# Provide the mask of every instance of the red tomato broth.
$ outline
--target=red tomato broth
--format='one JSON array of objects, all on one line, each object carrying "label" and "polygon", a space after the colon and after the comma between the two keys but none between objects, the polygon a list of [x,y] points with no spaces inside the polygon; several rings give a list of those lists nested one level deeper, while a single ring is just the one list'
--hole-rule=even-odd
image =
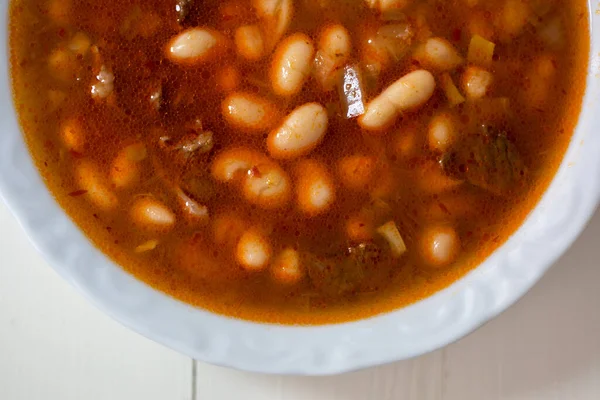
[{"label": "red tomato broth", "polygon": [[[379,133],[364,133],[355,120],[340,117],[338,91],[324,92],[311,74],[298,95],[278,98],[270,90],[269,75],[272,53],[255,62],[242,61],[232,45],[215,59],[187,67],[167,59],[165,45],[184,28],[207,25],[232,40],[236,27],[260,22],[249,0],[195,2],[182,25],[178,24],[174,1],[123,2],[110,0],[100,4],[83,0],[73,0],[63,13],[50,12],[52,3],[35,0],[13,0],[11,6],[11,58],[14,99],[30,151],[51,193],[96,246],[139,279],[176,298],[217,313],[250,320],[291,324],[325,324],[364,318],[411,304],[448,286],[483,261],[518,228],[544,192],[561,162],[576,124],[585,87],[589,41],[586,2],[561,0],[550,2],[549,16],[527,23],[517,35],[507,35],[499,16],[506,2],[468,7],[466,1],[414,0],[404,11],[413,27],[424,17],[433,36],[445,38],[466,58],[475,14],[486,21],[487,39],[497,44],[491,69],[495,81],[485,99],[509,98],[511,116],[498,123],[518,150],[528,172],[519,186],[500,196],[465,182],[455,185],[437,165],[440,155],[427,147],[428,122],[438,111],[449,110],[456,118],[457,129],[463,136],[472,133],[475,125],[492,121],[499,105],[469,100],[451,109],[439,83],[441,72],[433,71],[437,84],[433,96],[418,110],[401,114],[391,128]],[[273,210],[249,203],[236,185],[210,180],[210,168],[217,154],[234,147],[245,147],[268,156],[265,140],[269,130],[254,135],[232,128],[222,116],[221,103],[230,92],[216,83],[216,75],[225,65],[237,67],[240,73],[238,91],[252,92],[274,103],[282,118],[306,102],[318,102],[328,110],[328,128],[322,141],[306,157],[324,163],[336,185],[335,205],[317,216],[305,216],[297,210],[295,188],[288,206]],[[394,220],[408,250],[401,258],[392,261],[380,239],[382,267],[366,266],[360,288],[338,295],[324,294],[308,275],[292,286],[275,281],[270,270],[246,271],[235,260],[235,244],[243,231],[256,226],[271,242],[273,257],[288,245],[302,252],[325,254],[346,247],[345,221],[367,207],[373,221],[379,218],[372,198],[383,199],[389,210],[377,225]],[[363,63],[365,34],[384,24],[378,11],[369,9],[363,1],[297,0],[293,19],[285,37],[297,32],[305,33],[318,45],[318,34],[328,25],[339,22],[350,32],[353,48],[350,63]],[[132,185],[121,188],[106,184],[118,204],[106,212],[92,203],[86,188],[76,181],[73,170],[82,162],[93,162],[107,178],[114,159],[126,146],[142,142],[148,152]],[[100,100],[90,97],[90,83],[98,73],[92,54],[71,58],[62,78],[47,66],[54,50],[63,48],[81,31],[87,36],[115,77],[113,95]],[[420,232],[431,224],[451,224],[461,238],[459,259],[440,269],[425,265],[420,251]],[[167,232],[141,229],[130,221],[131,205],[141,196],[150,196],[172,211],[176,222]],[[338,159],[356,154],[374,156],[374,175],[364,191],[342,187],[337,171]],[[184,161],[164,149],[163,137],[182,141],[197,119],[201,119],[201,129],[213,132],[214,148]],[[416,30],[412,48],[383,72],[368,93],[367,102],[406,73],[421,67],[410,52],[428,37],[425,27]],[[203,204],[209,210],[208,220],[190,218],[171,187],[191,177],[203,178]],[[537,89],[531,72],[544,56],[549,58],[556,78],[547,80],[546,104],[531,106]],[[562,22],[565,46],[551,51],[540,39],[536,25],[555,17]],[[225,229],[234,236],[223,243],[214,243],[215,218],[234,213],[243,223]],[[61,127],[72,118],[82,129],[85,144],[68,147],[61,135]],[[298,159],[274,160],[296,184]],[[160,85],[163,105],[157,112],[148,99]],[[460,92],[464,64],[449,72]],[[137,254],[135,248],[156,239],[154,248]],[[530,9],[540,2],[522,0]]]}]

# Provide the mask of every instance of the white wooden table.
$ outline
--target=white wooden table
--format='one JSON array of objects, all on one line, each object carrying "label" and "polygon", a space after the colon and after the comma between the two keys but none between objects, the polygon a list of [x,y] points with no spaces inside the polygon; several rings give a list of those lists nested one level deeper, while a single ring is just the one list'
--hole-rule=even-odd
[{"label": "white wooden table", "polygon": [[534,400],[600,400],[600,213],[596,216],[582,237],[533,290],[514,307],[470,336],[444,349],[417,359],[341,376],[324,378],[276,377],[234,371],[199,363],[133,333],[107,317],[85,302],[42,261],[5,207],[0,203],[0,400],[230,400],[474,400],[519,399]]}]

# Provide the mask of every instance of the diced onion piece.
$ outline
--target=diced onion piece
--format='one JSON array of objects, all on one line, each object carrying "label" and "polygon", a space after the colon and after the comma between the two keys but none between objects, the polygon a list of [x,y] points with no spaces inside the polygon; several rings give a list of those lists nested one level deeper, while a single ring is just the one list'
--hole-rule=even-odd
[{"label": "diced onion piece", "polygon": [[407,23],[399,23],[395,24],[384,25],[379,28],[377,32],[376,41],[377,41],[376,46],[380,46],[386,50],[391,58],[396,61],[400,61],[408,52],[412,43],[412,40],[414,33],[411,25]]},{"label": "diced onion piece", "polygon": [[147,151],[145,145],[142,143],[136,143],[126,147],[124,150],[127,159],[133,162],[141,162],[147,158]]},{"label": "diced onion piece", "polygon": [[469,46],[467,59],[471,63],[485,67],[488,67],[492,64],[495,47],[495,44],[482,37],[478,35],[474,35],[471,40]]},{"label": "diced onion piece", "polygon": [[142,253],[147,252],[153,250],[158,246],[159,242],[158,240],[154,239],[152,239],[136,247],[135,250],[136,253]]},{"label": "diced onion piece", "polygon": [[302,267],[299,253],[294,248],[284,248],[275,259],[271,267],[272,274],[276,281],[287,285],[299,282],[304,276],[304,271]]},{"label": "diced onion piece", "polygon": [[393,255],[397,258],[402,256],[407,250],[406,246],[402,237],[394,221],[390,221],[385,224],[377,228],[377,233],[381,235],[387,241],[389,245]]},{"label": "diced onion piece", "polygon": [[465,99],[460,92],[454,83],[453,79],[448,73],[444,73],[440,78],[440,83],[445,94],[451,106],[455,106],[464,102],[465,102]]},{"label": "diced onion piece", "polygon": [[190,219],[194,221],[200,221],[204,222],[208,221],[209,213],[207,207],[198,203],[187,195],[180,188],[176,188],[176,192],[182,206],[186,212],[186,216]]},{"label": "diced onion piece", "polygon": [[267,238],[262,233],[257,230],[252,229],[252,230],[247,231],[241,236],[236,249],[236,258],[239,264],[245,269],[251,271],[260,271],[268,266],[271,256],[272,250]]}]

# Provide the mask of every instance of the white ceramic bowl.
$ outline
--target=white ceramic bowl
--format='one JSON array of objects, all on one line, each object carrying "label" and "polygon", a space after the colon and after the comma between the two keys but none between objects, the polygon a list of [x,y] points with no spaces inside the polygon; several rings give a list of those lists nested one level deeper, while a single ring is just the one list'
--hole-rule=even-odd
[{"label": "white ceramic bowl", "polygon": [[[7,0],[1,0],[0,52],[3,58],[0,62],[0,187],[3,198],[28,234],[32,242],[54,269],[99,308],[122,323],[145,336],[202,361],[256,372],[317,375],[339,373],[413,357],[441,347],[469,333],[511,305],[527,291],[571,244],[586,225],[600,199],[600,115],[598,101],[600,93],[600,34],[593,35],[587,93],[578,127],[559,171],[542,200],[519,230],[500,248],[476,269],[448,288],[416,304],[387,314],[356,322],[316,327],[292,327],[252,323],[223,317],[187,305],[158,292],[130,276],[94,248],[50,196],[32,162],[22,137],[11,100],[7,66]],[[593,30],[600,29],[600,15],[591,12]]]}]

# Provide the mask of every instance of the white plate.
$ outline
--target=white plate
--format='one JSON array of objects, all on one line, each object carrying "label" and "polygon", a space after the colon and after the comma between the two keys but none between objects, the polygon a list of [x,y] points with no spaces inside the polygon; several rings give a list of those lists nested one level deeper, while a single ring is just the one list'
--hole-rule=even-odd
[{"label": "white plate", "polygon": [[[134,279],[93,247],[50,196],[32,162],[19,129],[11,99],[7,67],[7,0],[0,0],[3,19],[1,27],[0,99],[0,189],[3,198],[28,234],[32,242],[54,269],[99,308],[125,325],[147,337],[202,361],[256,372],[317,375],[339,373],[413,357],[443,346],[469,333],[511,305],[525,293],[572,243],[591,217],[600,197],[600,114],[597,102],[600,94],[600,36],[593,35],[588,86],[579,125],[559,171],[542,200],[519,230],[499,249],[476,269],[448,288],[416,304],[387,314],[356,322],[318,327],[294,327],[252,323],[223,317],[186,305],[163,294]],[[600,28],[600,15],[594,13],[590,16],[594,30]]]}]

